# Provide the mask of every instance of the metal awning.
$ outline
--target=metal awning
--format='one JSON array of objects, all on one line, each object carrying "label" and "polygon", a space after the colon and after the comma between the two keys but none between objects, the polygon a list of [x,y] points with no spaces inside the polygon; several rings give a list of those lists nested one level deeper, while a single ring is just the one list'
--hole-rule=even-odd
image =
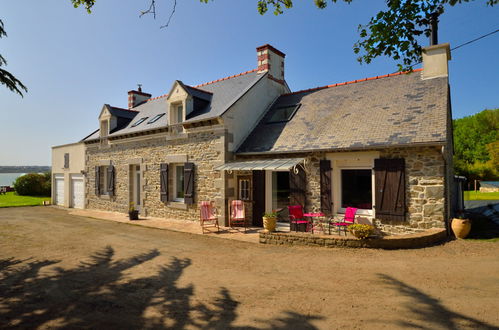
[{"label": "metal awning", "polygon": [[297,165],[303,162],[305,160],[302,158],[285,158],[283,159],[276,159],[254,160],[249,160],[227,163],[214,168],[216,170],[263,170],[284,171],[288,171]]}]

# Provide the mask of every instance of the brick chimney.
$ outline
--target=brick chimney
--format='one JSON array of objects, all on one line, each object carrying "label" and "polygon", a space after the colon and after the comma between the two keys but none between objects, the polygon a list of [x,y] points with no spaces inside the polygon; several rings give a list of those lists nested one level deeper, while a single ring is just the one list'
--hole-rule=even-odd
[{"label": "brick chimney", "polygon": [[258,47],[257,46],[258,73],[268,72],[268,77],[273,80],[282,84],[284,83],[284,62],[285,54],[268,44]]},{"label": "brick chimney", "polygon": [[442,44],[434,45],[422,48],[423,67],[423,71],[422,78],[427,79],[439,77],[448,77],[448,61],[451,60],[450,47],[449,43]]},{"label": "brick chimney", "polygon": [[151,94],[145,93],[142,92],[141,84],[138,84],[138,89],[137,91],[133,90],[129,91],[128,94],[128,108],[130,109],[135,107],[144,102],[152,96]]}]

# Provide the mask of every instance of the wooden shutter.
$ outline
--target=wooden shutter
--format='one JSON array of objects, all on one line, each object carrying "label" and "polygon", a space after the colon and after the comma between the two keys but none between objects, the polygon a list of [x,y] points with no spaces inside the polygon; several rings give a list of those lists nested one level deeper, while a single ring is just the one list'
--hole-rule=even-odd
[{"label": "wooden shutter", "polygon": [[324,214],[328,215],[332,215],[332,182],[331,173],[332,175],[331,166],[331,160],[320,160],[320,179],[321,201],[321,210]]},{"label": "wooden shutter", "polygon": [[169,164],[163,163],[161,164],[160,165],[160,200],[165,203],[168,201],[168,165]]},{"label": "wooden shutter", "polygon": [[405,203],[405,163],[404,159],[375,159],[375,195],[376,217],[382,220],[395,221],[404,221],[406,208]]},{"label": "wooden shutter", "polygon": [[114,176],[115,172],[114,167],[113,165],[109,165],[107,168],[107,186],[110,197],[114,195],[114,188],[115,178]]},{"label": "wooden shutter", "polygon": [[289,179],[290,177],[290,205],[301,205],[305,212],[306,196],[306,176],[305,172],[302,168],[297,166],[298,173],[295,173],[295,171],[293,168],[290,172]]},{"label": "wooden shutter", "polygon": [[101,194],[100,187],[100,168],[99,166],[95,166],[95,192],[96,196],[99,196]]},{"label": "wooden shutter", "polygon": [[65,153],[64,156],[64,168],[69,168],[69,153]]},{"label": "wooden shutter", "polygon": [[253,170],[252,172],[253,182],[252,186],[253,190],[252,193],[253,199],[252,220],[252,224],[259,227],[263,226],[263,220],[262,218],[265,211],[265,171],[261,170]]},{"label": "wooden shutter", "polygon": [[184,203],[187,204],[193,204],[194,202],[194,163],[185,163],[184,166]]}]

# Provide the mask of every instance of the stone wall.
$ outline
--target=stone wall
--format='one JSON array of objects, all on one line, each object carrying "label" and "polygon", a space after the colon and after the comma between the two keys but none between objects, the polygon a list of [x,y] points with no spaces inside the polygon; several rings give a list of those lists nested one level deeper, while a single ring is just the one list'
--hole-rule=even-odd
[{"label": "stone wall", "polygon": [[446,213],[445,190],[444,186],[446,173],[444,160],[439,147],[419,147],[417,148],[392,148],[380,150],[382,158],[404,158],[406,169],[406,201],[407,211],[405,221],[399,223],[376,220],[376,225],[384,232],[394,234],[408,233],[421,231],[430,228],[445,228]]},{"label": "stone wall", "polygon": [[[138,139],[127,139],[119,140],[102,147],[97,143],[88,145],[86,152],[86,170],[88,174],[86,182],[87,208],[121,212],[127,212],[130,200],[129,168],[131,164],[141,165],[142,179],[141,195],[143,203],[141,213],[143,215],[170,219],[199,220],[198,202],[202,200],[215,201],[218,210],[224,210],[225,194],[223,172],[213,170],[215,166],[222,164],[224,160],[225,140],[225,132],[205,131],[195,133],[181,134],[176,138],[169,138],[164,135],[155,135],[145,136]],[[164,203],[160,201],[160,164],[169,162],[176,157],[195,164],[194,190],[195,194],[193,205],[172,202]],[[115,167],[115,195],[111,199],[107,196],[95,196],[95,166],[102,165],[102,161],[110,161]]]}]

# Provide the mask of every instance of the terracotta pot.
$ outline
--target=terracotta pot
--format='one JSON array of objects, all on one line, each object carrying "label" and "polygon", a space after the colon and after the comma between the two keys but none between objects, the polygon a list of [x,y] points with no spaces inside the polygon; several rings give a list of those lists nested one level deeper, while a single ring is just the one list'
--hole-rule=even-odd
[{"label": "terracotta pot", "polygon": [[458,238],[462,239],[466,237],[469,233],[471,229],[471,221],[468,219],[461,219],[456,218],[452,219],[451,227],[455,236]]},{"label": "terracotta pot", "polygon": [[276,227],[276,222],[277,218],[275,217],[263,217],[263,223],[264,227],[268,232],[272,232],[275,231]]}]

